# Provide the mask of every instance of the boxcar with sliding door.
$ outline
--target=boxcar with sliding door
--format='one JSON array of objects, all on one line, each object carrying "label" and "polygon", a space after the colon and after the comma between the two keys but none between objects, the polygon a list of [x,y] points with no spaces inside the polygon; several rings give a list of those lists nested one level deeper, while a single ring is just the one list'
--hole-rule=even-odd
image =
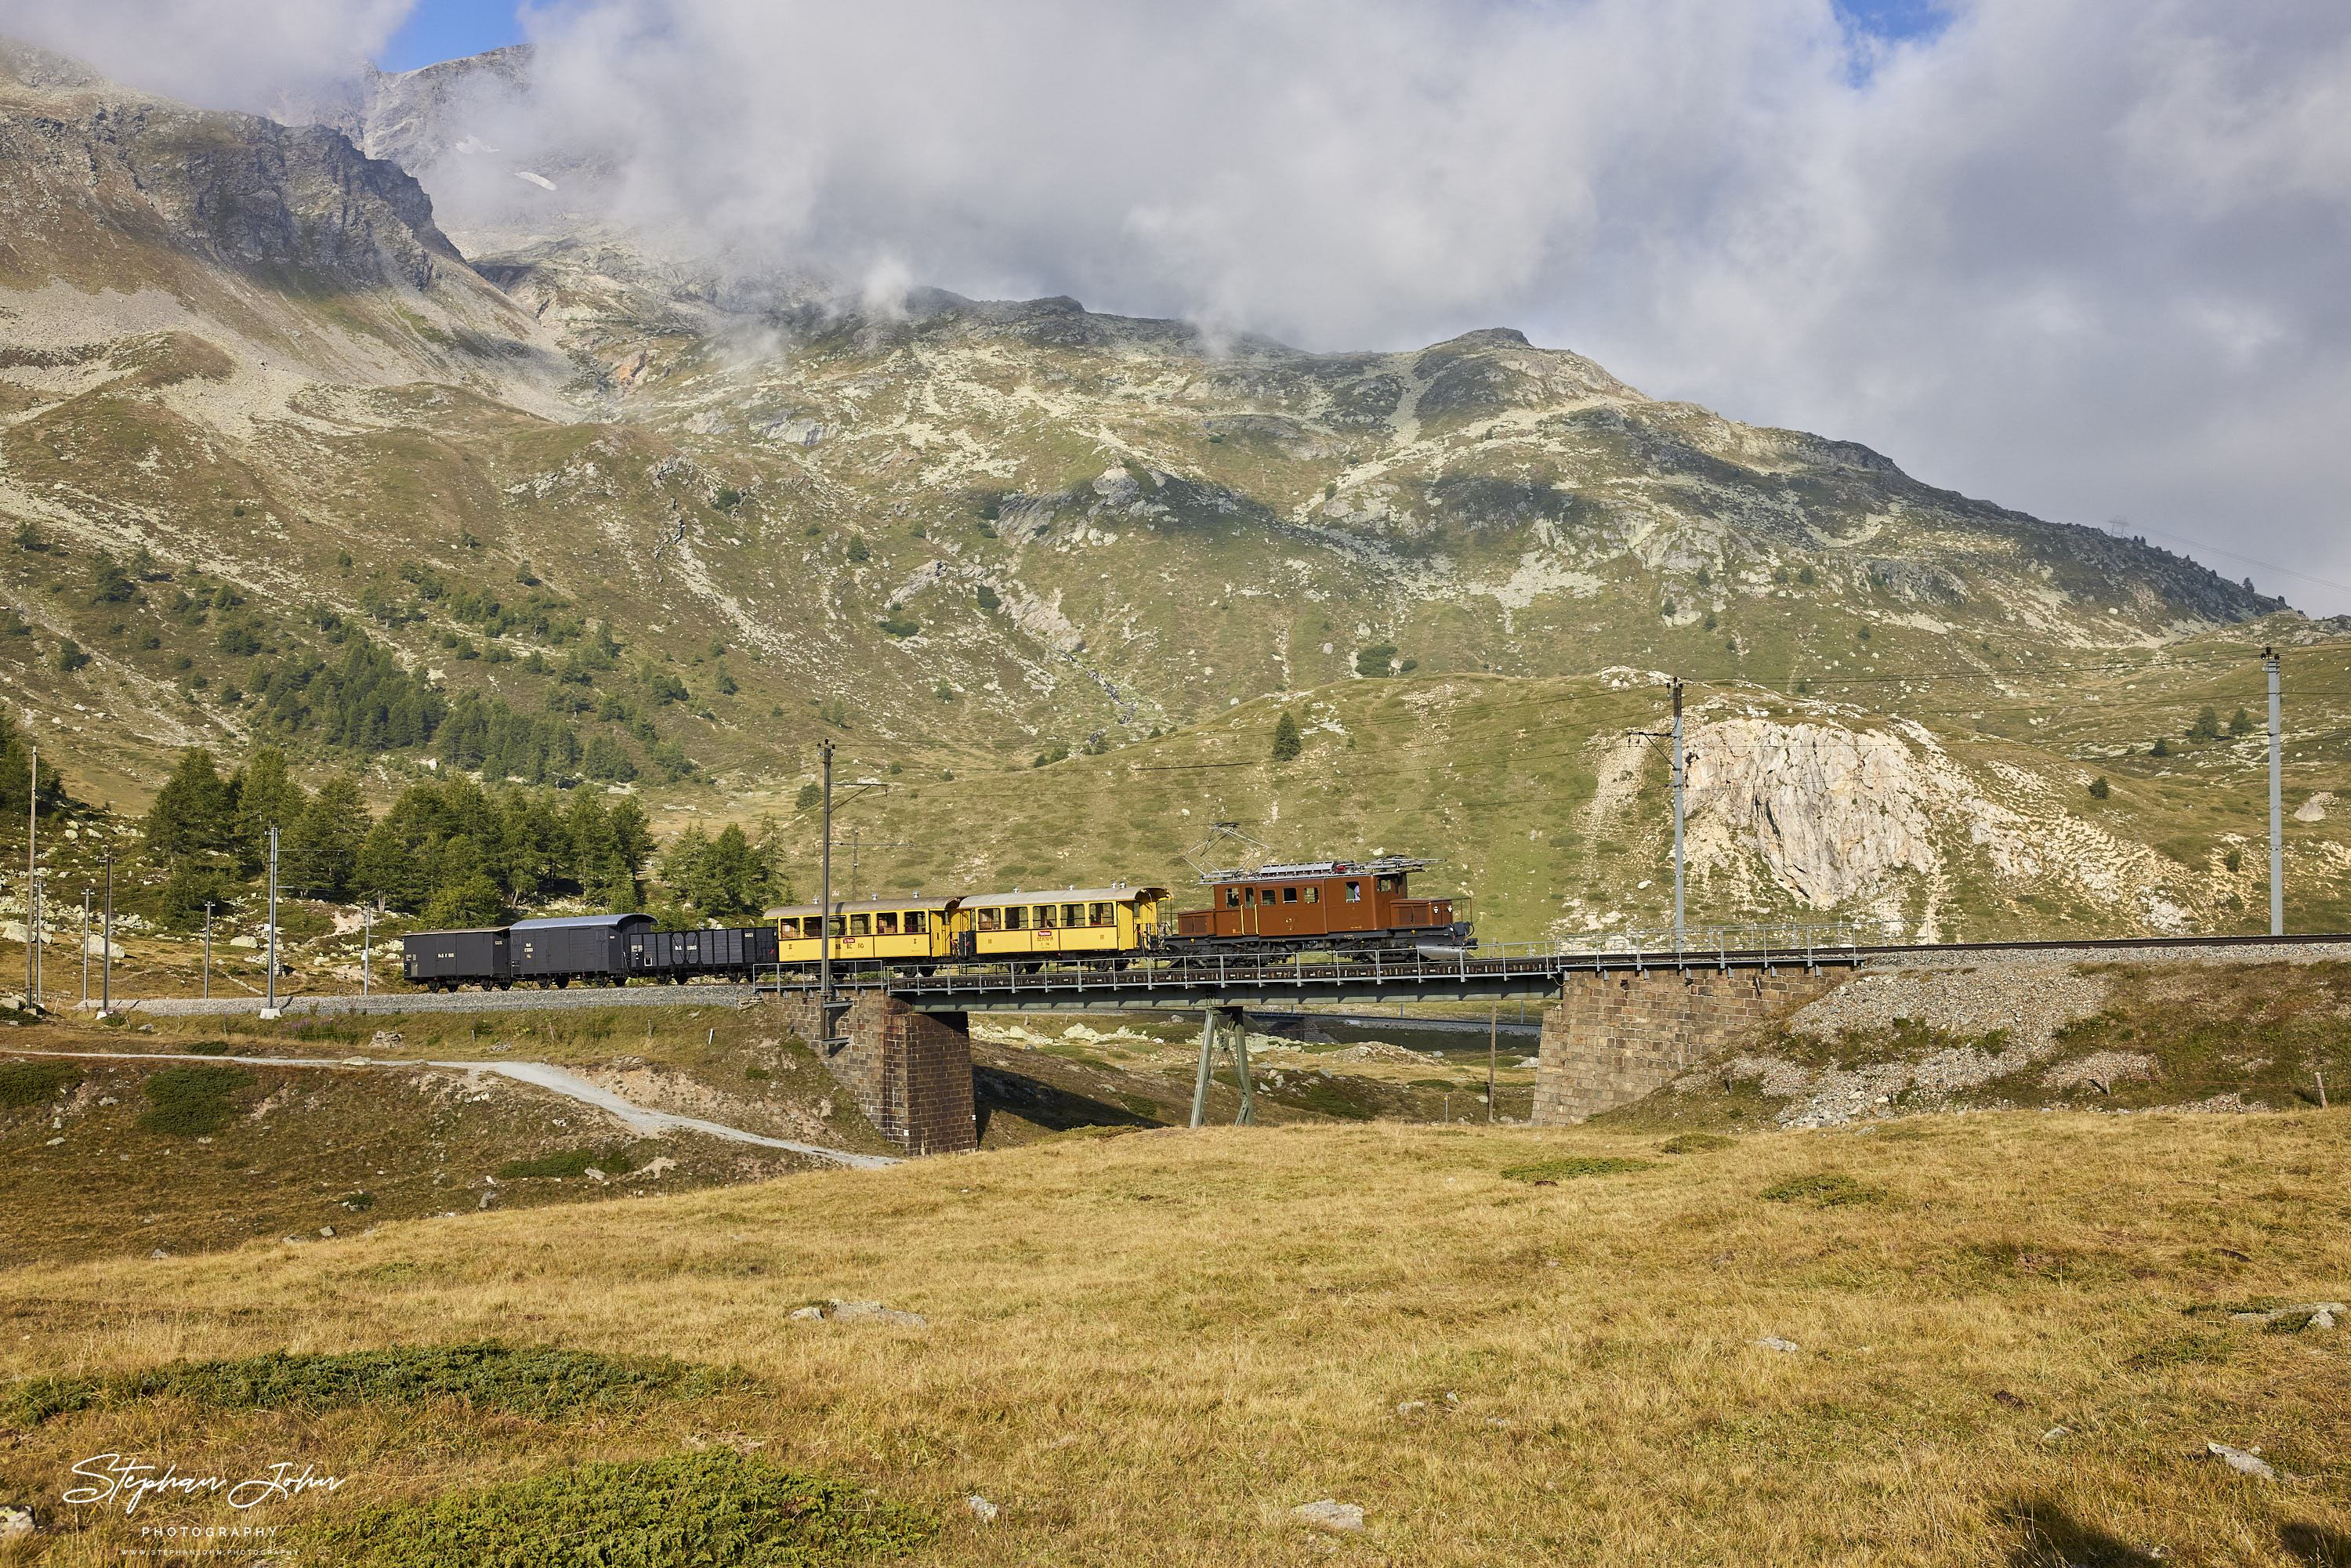
[{"label": "boxcar with sliding door", "polygon": [[402,937],[402,974],[406,979],[434,991],[453,990],[462,985],[475,984],[486,989],[505,988],[511,984],[508,932],[505,926],[413,933]]},{"label": "boxcar with sliding door", "polygon": [[543,986],[565,987],[576,980],[590,984],[616,985],[624,983],[630,973],[628,939],[651,928],[652,917],[643,914],[631,913],[537,919],[517,922],[509,928],[514,977],[534,980]]}]

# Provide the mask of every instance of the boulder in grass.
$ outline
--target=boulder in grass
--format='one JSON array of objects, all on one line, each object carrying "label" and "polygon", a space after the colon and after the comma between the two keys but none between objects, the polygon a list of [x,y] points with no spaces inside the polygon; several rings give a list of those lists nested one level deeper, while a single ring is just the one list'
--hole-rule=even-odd
[{"label": "boulder in grass", "polygon": [[869,1301],[846,1301],[832,1299],[819,1304],[799,1309],[789,1315],[795,1320],[820,1319],[824,1321],[850,1322],[879,1322],[912,1327],[927,1327],[927,1318],[921,1314],[890,1308],[881,1302]]},{"label": "boulder in grass", "polygon": [[1360,1506],[1326,1499],[1294,1508],[1290,1511],[1292,1517],[1315,1527],[1340,1531],[1358,1531],[1364,1528],[1364,1512]]},{"label": "boulder in grass", "polygon": [[2205,1451],[2209,1456],[2220,1459],[2239,1472],[2253,1478],[2274,1481],[2280,1479],[2278,1472],[2257,1455],[2215,1441],[2208,1441]]}]

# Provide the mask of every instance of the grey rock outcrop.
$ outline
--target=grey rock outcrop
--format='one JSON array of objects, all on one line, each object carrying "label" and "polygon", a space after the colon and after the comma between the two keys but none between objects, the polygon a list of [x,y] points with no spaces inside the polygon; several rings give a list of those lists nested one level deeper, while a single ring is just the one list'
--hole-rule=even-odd
[{"label": "grey rock outcrop", "polygon": [[397,165],[364,156],[344,135],[325,127],[291,128],[247,114],[198,110],[108,86],[75,64],[18,45],[0,51],[0,190],[16,219],[17,245],[69,244],[95,228],[277,282],[289,271],[350,287],[398,282],[428,290],[444,268],[465,268],[463,258],[436,225],[423,189]]}]

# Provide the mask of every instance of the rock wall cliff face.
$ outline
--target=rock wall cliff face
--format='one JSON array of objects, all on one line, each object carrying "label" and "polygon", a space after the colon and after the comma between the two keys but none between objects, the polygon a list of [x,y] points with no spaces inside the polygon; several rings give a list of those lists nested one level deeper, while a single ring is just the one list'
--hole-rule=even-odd
[{"label": "rock wall cliff face", "polygon": [[1970,906],[2030,892],[2062,897],[2154,933],[2201,929],[2227,892],[2199,869],[2172,860],[2147,844],[2127,841],[2066,809],[2082,782],[2001,761],[1965,763],[1920,726],[1898,721],[1883,724],[1845,716],[1792,723],[1742,716],[1694,723],[1688,731],[1687,856],[1692,868],[1755,897],[1791,894],[1806,907],[1916,919],[1920,936],[1953,940]]},{"label": "rock wall cliff face", "polygon": [[464,259],[434,224],[430,200],[414,180],[392,162],[367,158],[339,132],[319,126],[290,128],[248,115],[199,111],[87,82],[61,65],[31,58],[20,48],[0,54],[0,192],[15,233],[5,245],[19,268],[78,277],[95,258],[89,249],[132,242],[172,251],[250,277],[346,288],[400,285],[428,291],[445,269],[466,270]]}]

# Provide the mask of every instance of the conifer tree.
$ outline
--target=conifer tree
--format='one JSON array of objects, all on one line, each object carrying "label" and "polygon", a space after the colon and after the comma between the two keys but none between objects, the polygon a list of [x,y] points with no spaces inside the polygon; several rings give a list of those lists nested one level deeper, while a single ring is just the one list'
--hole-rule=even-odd
[{"label": "conifer tree", "polygon": [[1286,710],[1280,716],[1273,731],[1270,758],[1277,763],[1296,759],[1302,752],[1302,739],[1299,727],[1293,716]]}]

